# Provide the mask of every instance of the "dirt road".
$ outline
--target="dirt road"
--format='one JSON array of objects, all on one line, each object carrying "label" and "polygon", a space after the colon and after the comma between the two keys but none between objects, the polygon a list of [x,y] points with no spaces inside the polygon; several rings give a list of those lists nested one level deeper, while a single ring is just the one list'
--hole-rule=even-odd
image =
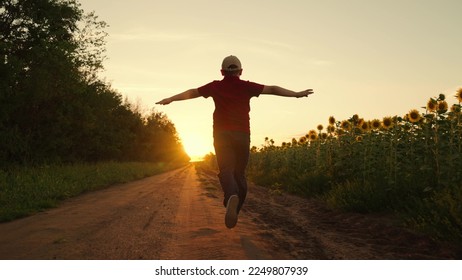
[{"label": "dirt road", "polygon": [[329,210],[318,202],[287,195],[272,195],[264,188],[251,186],[245,207],[241,213],[237,227],[231,230],[224,226],[224,209],[222,205],[222,195],[215,175],[208,172],[196,172],[194,165],[127,184],[119,185],[100,191],[88,193],[63,203],[60,207],[9,223],[0,224],[0,259],[448,259],[457,258],[461,255],[453,248],[433,242],[429,238],[411,233],[394,225],[393,221],[386,217],[336,213]]}]

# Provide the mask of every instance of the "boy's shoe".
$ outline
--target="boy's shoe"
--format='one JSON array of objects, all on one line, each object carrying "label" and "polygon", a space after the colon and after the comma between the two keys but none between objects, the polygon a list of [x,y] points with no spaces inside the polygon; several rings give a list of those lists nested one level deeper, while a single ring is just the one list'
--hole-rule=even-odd
[{"label": "boy's shoe", "polygon": [[232,195],[229,199],[227,204],[225,218],[225,224],[227,228],[234,228],[237,223],[238,219],[238,215],[237,210],[239,202],[239,197],[236,195]]}]

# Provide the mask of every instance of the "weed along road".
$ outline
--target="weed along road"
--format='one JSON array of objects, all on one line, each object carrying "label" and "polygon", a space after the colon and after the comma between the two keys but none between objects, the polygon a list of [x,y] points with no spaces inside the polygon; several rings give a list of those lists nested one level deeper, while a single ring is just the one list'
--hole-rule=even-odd
[{"label": "weed along road", "polygon": [[273,194],[264,188],[251,185],[247,202],[240,216],[237,227],[229,231],[224,224],[224,208],[222,204],[222,195],[215,173],[189,166],[134,182],[114,186],[104,190],[88,193],[64,202],[57,208],[11,222],[0,224],[0,259],[448,259],[457,258],[457,252],[452,251],[449,246],[437,243],[426,237],[402,229],[390,218],[378,215],[372,216],[331,211],[318,202],[284,194]]}]

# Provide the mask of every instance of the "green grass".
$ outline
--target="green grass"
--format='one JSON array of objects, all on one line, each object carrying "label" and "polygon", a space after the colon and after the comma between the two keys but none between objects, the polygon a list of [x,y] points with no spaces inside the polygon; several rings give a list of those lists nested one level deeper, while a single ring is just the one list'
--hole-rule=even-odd
[{"label": "green grass", "polygon": [[324,197],[328,205],[333,208],[341,209],[345,211],[353,211],[361,213],[369,213],[385,211],[390,209],[390,200],[386,189],[372,184],[353,180],[354,181],[347,181],[341,184],[338,184],[329,191]]},{"label": "green grass", "polygon": [[48,208],[56,207],[62,200],[76,196],[85,192],[101,189],[115,184],[128,182],[160,173],[172,168],[161,163],[127,163],[105,162],[107,163],[60,165],[55,165],[36,167],[18,167],[7,170],[0,170],[0,222],[6,222],[38,212]]}]

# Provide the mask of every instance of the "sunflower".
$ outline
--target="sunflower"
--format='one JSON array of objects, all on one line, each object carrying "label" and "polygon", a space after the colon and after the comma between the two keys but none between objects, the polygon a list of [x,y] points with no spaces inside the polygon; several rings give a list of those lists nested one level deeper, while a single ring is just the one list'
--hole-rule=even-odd
[{"label": "sunflower", "polygon": [[335,126],[333,125],[329,125],[327,128],[328,133],[334,133],[335,131]]},{"label": "sunflower", "polygon": [[382,123],[382,127],[385,129],[390,129],[393,125],[393,121],[391,117],[384,117]]},{"label": "sunflower", "polygon": [[431,98],[430,99],[427,103],[427,107],[426,107],[429,112],[435,112],[437,108],[437,103],[435,99]]},{"label": "sunflower", "polygon": [[330,116],[329,119],[329,123],[330,125],[334,125],[336,121],[335,118],[336,117]]},{"label": "sunflower", "polygon": [[377,119],[375,119],[371,121],[371,128],[374,129],[379,129],[381,126],[381,121]]},{"label": "sunflower", "polygon": [[318,130],[321,131],[323,130],[323,125],[319,124],[317,127]]},{"label": "sunflower", "polygon": [[359,127],[361,131],[366,132],[370,130],[369,122],[365,121],[362,119],[359,124],[358,127]]},{"label": "sunflower", "polygon": [[357,136],[356,139],[357,142],[361,142],[363,138],[361,137],[363,136]]},{"label": "sunflower", "polygon": [[456,93],[455,97],[458,99],[459,103],[461,103],[462,101],[462,88],[459,88]]},{"label": "sunflower", "polygon": [[341,122],[341,128],[345,130],[349,130],[350,128],[350,122],[346,120],[345,120]]},{"label": "sunflower", "polygon": [[446,101],[439,101],[437,105],[438,111],[439,113],[443,113],[447,112],[448,108],[448,105]]},{"label": "sunflower", "polygon": [[408,118],[410,122],[415,123],[419,122],[421,118],[421,115],[418,110],[414,109],[412,110],[408,113],[407,118]]},{"label": "sunflower", "polygon": [[317,140],[318,136],[317,132],[314,130],[310,130],[309,133],[309,139],[310,141],[314,141]]},{"label": "sunflower", "polygon": [[451,107],[451,112],[456,113],[460,113],[461,111],[461,105],[459,104],[453,104]]},{"label": "sunflower", "polygon": [[306,143],[307,139],[305,136],[302,136],[299,140],[298,142],[301,144],[302,144]]}]

